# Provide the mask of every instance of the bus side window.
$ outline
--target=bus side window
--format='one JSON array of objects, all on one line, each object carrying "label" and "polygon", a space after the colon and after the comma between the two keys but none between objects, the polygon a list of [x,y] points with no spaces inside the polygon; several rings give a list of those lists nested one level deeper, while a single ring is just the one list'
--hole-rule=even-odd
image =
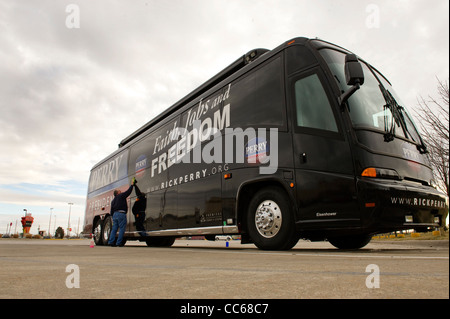
[{"label": "bus side window", "polygon": [[336,122],[331,106],[324,88],[317,74],[313,74],[296,81],[294,85],[295,93],[296,115],[297,115],[296,124],[300,127],[324,130],[334,132],[338,132],[338,128]]},{"label": "bus side window", "polygon": [[281,57],[277,57],[245,75],[232,83],[230,97],[229,101],[223,103],[230,103],[231,122],[233,127],[277,127],[281,129],[285,126],[284,87],[283,89],[283,66]]}]

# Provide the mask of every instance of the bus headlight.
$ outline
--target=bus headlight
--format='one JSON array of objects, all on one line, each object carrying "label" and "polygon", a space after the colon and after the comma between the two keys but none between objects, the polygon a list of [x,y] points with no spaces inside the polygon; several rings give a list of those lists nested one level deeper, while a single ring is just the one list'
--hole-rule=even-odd
[{"label": "bus headlight", "polygon": [[435,189],[437,189],[437,185],[435,181],[432,179],[430,181],[430,186],[434,188]]}]

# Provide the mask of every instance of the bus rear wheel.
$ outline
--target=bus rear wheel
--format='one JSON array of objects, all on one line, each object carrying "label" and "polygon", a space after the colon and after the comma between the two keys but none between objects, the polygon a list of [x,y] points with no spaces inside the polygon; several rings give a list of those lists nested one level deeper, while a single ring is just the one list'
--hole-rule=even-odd
[{"label": "bus rear wheel", "polygon": [[328,241],[334,246],[339,249],[358,249],[362,248],[368,244],[371,241],[372,235],[368,235],[365,234],[361,235],[354,235],[344,236],[340,237],[328,238]]},{"label": "bus rear wheel", "polygon": [[107,216],[104,220],[101,234],[103,243],[103,245],[108,245],[108,242],[109,238],[112,228],[112,218],[111,216]]},{"label": "bus rear wheel", "polygon": [[299,238],[295,229],[294,215],[291,206],[289,205],[290,201],[288,197],[284,191],[277,187],[268,187],[257,192],[253,197],[250,202],[247,215],[248,232],[255,245],[259,248],[265,250],[289,250],[297,243]]},{"label": "bus rear wheel", "polygon": [[93,231],[93,237],[95,244],[95,245],[100,246],[106,244],[108,244],[103,242],[102,230],[103,228],[103,221],[102,219],[98,219],[95,224]]},{"label": "bus rear wheel", "polygon": [[95,245],[99,246],[104,245],[108,245],[108,242],[110,234],[112,227],[112,219],[109,215],[104,219],[98,219],[95,225],[93,232],[93,236],[95,244]]}]

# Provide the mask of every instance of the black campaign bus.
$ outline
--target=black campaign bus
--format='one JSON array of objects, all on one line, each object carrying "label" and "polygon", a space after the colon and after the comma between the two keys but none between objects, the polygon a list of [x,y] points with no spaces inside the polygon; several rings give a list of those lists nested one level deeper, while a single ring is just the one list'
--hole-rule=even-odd
[{"label": "black campaign bus", "polygon": [[405,107],[387,79],[371,65],[339,46],[317,39],[295,38],[272,50],[256,49],[241,57],[224,70],[122,141],[116,151],[91,169],[88,191],[84,233],[93,233],[97,245],[106,244],[112,224],[110,205],[114,189],[126,190],[133,176],[137,178],[143,208],[137,213],[131,208],[137,203],[135,190],[130,197],[125,239],[145,241],[149,246],[171,246],[177,237],[200,235],[212,240],[217,235],[241,234],[242,243],[253,243],[261,249],[290,249],[302,238],[313,240],[327,240],[338,248],[353,249],[365,246],[374,234],[409,229],[423,230],[443,226],[448,213],[448,198],[433,187],[433,176],[426,155],[427,149]]}]

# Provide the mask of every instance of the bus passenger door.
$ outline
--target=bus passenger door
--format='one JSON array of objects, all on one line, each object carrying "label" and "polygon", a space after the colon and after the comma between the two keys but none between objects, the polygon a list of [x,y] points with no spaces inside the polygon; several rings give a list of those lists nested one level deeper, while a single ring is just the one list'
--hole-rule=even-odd
[{"label": "bus passenger door", "polygon": [[303,229],[310,227],[351,227],[360,225],[360,218],[356,203],[356,194],[353,165],[350,147],[344,132],[344,127],[338,116],[338,107],[330,97],[329,90],[322,72],[317,68],[294,76],[289,79],[289,84],[291,95],[293,126],[294,160],[296,172],[297,200],[299,209],[298,218]]}]

